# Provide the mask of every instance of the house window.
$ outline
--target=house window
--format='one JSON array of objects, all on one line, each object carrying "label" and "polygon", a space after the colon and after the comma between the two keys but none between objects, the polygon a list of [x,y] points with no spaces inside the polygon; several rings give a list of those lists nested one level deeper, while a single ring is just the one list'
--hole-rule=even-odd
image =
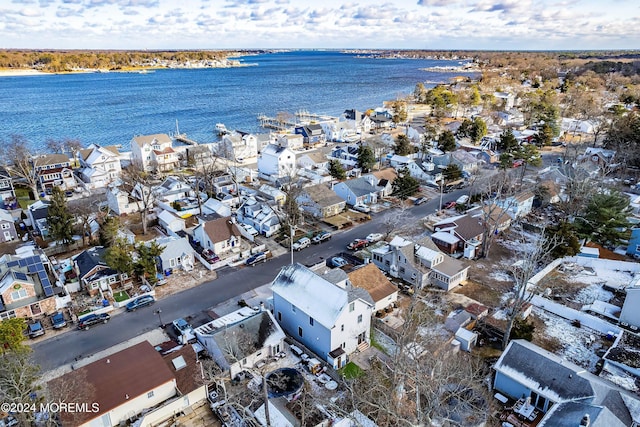
[{"label": "house window", "polygon": [[309,322],[312,327],[314,324],[314,320],[311,316],[309,319]]},{"label": "house window", "polygon": [[358,316],[358,323],[362,323],[363,317],[363,315],[361,314],[359,315]]},{"label": "house window", "polygon": [[7,320],[12,318],[16,318],[16,315],[14,310],[13,310],[1,313],[0,314],[0,320]]},{"label": "house window", "polygon": [[91,289],[97,289],[98,285],[97,283],[92,283],[91,285]]},{"label": "house window", "polygon": [[341,327],[341,332],[344,332],[344,324],[342,324]]},{"label": "house window", "polygon": [[355,308],[355,302],[351,302],[353,303],[350,303],[349,308],[349,312],[353,312]]},{"label": "house window", "polygon": [[39,303],[33,303],[35,304],[31,304],[30,308],[32,313],[34,316],[38,315],[42,313],[42,310]]},{"label": "house window", "polygon": [[149,392],[148,391],[147,396],[148,398],[152,398],[154,396],[154,392],[153,390]]},{"label": "house window", "polygon": [[296,308],[295,305],[292,304],[291,307],[292,312],[294,313],[296,312]]},{"label": "house window", "polygon": [[170,267],[175,267],[176,263],[175,259],[170,259],[169,262]]},{"label": "house window", "polygon": [[278,313],[278,321],[282,321],[282,314],[279,310]]},{"label": "house window", "polygon": [[109,281],[110,285],[111,283],[115,283],[116,281],[116,277],[109,277]]},{"label": "house window", "polygon": [[24,289],[20,289],[11,293],[11,300],[14,301],[28,297],[27,296],[27,291]]},{"label": "house window", "polygon": [[405,269],[404,267],[400,267],[399,270],[400,273],[403,274],[405,273]]},{"label": "house window", "polygon": [[342,344],[342,345],[343,350],[346,346],[346,344],[344,341]]},{"label": "house window", "polygon": [[10,228],[10,227],[9,223],[2,223],[1,225],[1,229],[4,230],[6,230]]},{"label": "house window", "polygon": [[299,337],[303,337],[303,331],[302,327],[299,327],[298,329],[298,333]]}]

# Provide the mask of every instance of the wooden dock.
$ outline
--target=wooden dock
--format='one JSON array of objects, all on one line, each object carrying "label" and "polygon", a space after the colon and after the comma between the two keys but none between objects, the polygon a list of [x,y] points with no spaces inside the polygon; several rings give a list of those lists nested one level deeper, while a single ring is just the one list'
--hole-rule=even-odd
[{"label": "wooden dock", "polygon": [[179,141],[189,145],[195,146],[199,145],[199,143],[193,140],[188,138],[186,134],[182,133],[184,134],[174,134],[173,137],[176,141]]}]

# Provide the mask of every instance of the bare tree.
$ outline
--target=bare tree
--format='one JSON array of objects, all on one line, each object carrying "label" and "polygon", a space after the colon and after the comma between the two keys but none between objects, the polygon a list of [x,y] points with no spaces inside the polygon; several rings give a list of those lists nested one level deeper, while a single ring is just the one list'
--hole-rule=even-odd
[{"label": "bare tree", "polygon": [[139,202],[140,212],[143,234],[147,233],[148,222],[147,220],[149,212],[155,204],[156,198],[155,188],[157,183],[150,173],[145,171],[141,164],[137,163],[133,163],[123,169],[121,175],[122,185],[124,189],[135,197]]},{"label": "bare tree", "polygon": [[[41,387],[36,383],[40,377],[40,368],[33,362],[30,349],[16,349],[0,354],[0,402],[28,406],[23,410],[13,409],[14,415],[21,425],[31,425],[35,420],[35,414],[39,409],[39,404],[43,401],[39,391]],[[32,398],[35,394],[36,398]]]},{"label": "bare tree", "polygon": [[95,194],[89,197],[77,200],[68,201],[68,208],[70,213],[75,217],[75,221],[79,229],[83,239],[83,246],[86,246],[88,237],[91,235],[91,222],[97,219],[98,213],[100,210],[100,204],[104,199],[104,195],[97,195]]},{"label": "bare tree", "polygon": [[29,147],[29,143],[24,136],[17,135],[12,135],[10,141],[4,142],[0,148],[0,154],[5,167],[11,176],[21,179],[31,190],[36,200],[39,200],[38,189],[38,178],[34,166],[34,154]]}]

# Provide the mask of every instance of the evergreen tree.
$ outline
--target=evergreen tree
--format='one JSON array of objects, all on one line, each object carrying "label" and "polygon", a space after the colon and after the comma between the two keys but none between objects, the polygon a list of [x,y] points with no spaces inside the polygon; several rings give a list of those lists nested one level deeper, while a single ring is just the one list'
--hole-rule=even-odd
[{"label": "evergreen tree", "polygon": [[338,180],[342,180],[346,179],[346,172],[344,168],[341,163],[337,160],[334,159],[329,162],[329,173],[333,178]]},{"label": "evergreen tree", "polygon": [[445,169],[443,172],[443,175],[446,183],[452,182],[462,178],[462,171],[459,166],[453,163],[450,163]]},{"label": "evergreen tree", "polygon": [[369,172],[373,167],[376,161],[374,153],[371,147],[364,145],[360,145],[358,148],[358,167],[360,168],[365,172]]},{"label": "evergreen tree", "polygon": [[456,150],[456,140],[454,134],[449,130],[444,130],[440,135],[438,139],[438,148],[444,152],[448,152]]},{"label": "evergreen tree", "polygon": [[483,137],[487,135],[487,126],[484,120],[479,117],[475,117],[473,120],[472,125],[470,137],[474,144],[477,144]]},{"label": "evergreen tree", "polygon": [[392,185],[393,189],[393,195],[400,198],[401,200],[405,200],[409,197],[413,195],[418,191],[420,186],[419,181],[415,178],[411,176],[407,168],[403,168],[399,173],[397,177],[394,181]]},{"label": "evergreen tree", "polygon": [[99,236],[99,240],[101,245],[106,247],[110,247],[114,243],[121,225],[118,217],[108,216],[104,220],[100,226]]},{"label": "evergreen tree", "polygon": [[553,128],[549,125],[545,123],[538,131],[534,136],[534,143],[539,147],[551,145],[554,137],[553,132]]},{"label": "evergreen tree", "polygon": [[138,254],[138,259],[134,267],[134,270],[139,277],[145,277],[150,283],[154,284],[157,280],[157,258],[161,255],[165,248],[164,246],[160,246],[157,242],[153,241],[148,245],[141,243],[135,247]]},{"label": "evergreen tree", "polygon": [[576,217],[574,224],[579,234],[600,244],[607,247],[615,246],[625,237],[629,223],[627,219],[629,212],[629,198],[618,192],[601,192],[593,195],[587,205],[584,213],[580,217]]},{"label": "evergreen tree", "polygon": [[400,156],[405,156],[411,154],[415,152],[414,148],[411,144],[411,142],[407,135],[403,134],[399,134],[396,138],[396,142],[394,146],[394,153]]},{"label": "evergreen tree", "polygon": [[0,321],[0,354],[13,350],[28,349],[28,346],[23,344],[25,338],[24,331],[27,326],[23,318],[13,318]]},{"label": "evergreen tree", "polygon": [[51,237],[58,241],[62,241],[66,245],[73,242],[73,217],[69,211],[64,193],[59,187],[55,186],[52,189],[51,202],[48,209],[48,219],[47,219]]},{"label": "evergreen tree", "polygon": [[132,253],[134,249],[133,245],[129,243],[124,239],[117,237],[112,246],[107,249],[105,255],[105,261],[107,265],[117,271],[119,274],[120,281],[122,282],[122,274],[124,273],[131,274],[134,266],[133,263]]},{"label": "evergreen tree", "polygon": [[567,256],[573,256],[579,253],[582,245],[576,235],[576,231],[574,225],[567,221],[560,221],[558,224],[547,227],[545,231],[549,238],[556,238],[560,243],[552,249],[551,254],[554,258],[559,258]]},{"label": "evergreen tree", "polygon": [[503,152],[511,152],[517,148],[519,144],[513,133],[511,129],[505,129],[500,136],[499,140],[497,142],[497,149]]}]

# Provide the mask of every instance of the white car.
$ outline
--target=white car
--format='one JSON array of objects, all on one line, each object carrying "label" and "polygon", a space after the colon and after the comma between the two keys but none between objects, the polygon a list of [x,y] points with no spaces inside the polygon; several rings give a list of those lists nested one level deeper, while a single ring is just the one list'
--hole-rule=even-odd
[{"label": "white car", "polygon": [[259,234],[257,230],[253,227],[251,225],[245,224],[239,224],[239,226],[243,228],[246,232],[253,236],[255,236]]},{"label": "white car", "polygon": [[353,206],[353,208],[354,210],[365,213],[369,213],[371,210],[372,209],[368,206],[361,204],[357,204]]},{"label": "white car", "polygon": [[373,243],[373,242],[377,242],[383,239],[383,234],[379,233],[372,233],[368,235],[367,235],[365,239],[370,242]]},{"label": "white car", "polygon": [[292,246],[293,250],[298,251],[299,251],[310,246],[311,245],[311,241],[308,237],[304,237],[295,242]]}]

